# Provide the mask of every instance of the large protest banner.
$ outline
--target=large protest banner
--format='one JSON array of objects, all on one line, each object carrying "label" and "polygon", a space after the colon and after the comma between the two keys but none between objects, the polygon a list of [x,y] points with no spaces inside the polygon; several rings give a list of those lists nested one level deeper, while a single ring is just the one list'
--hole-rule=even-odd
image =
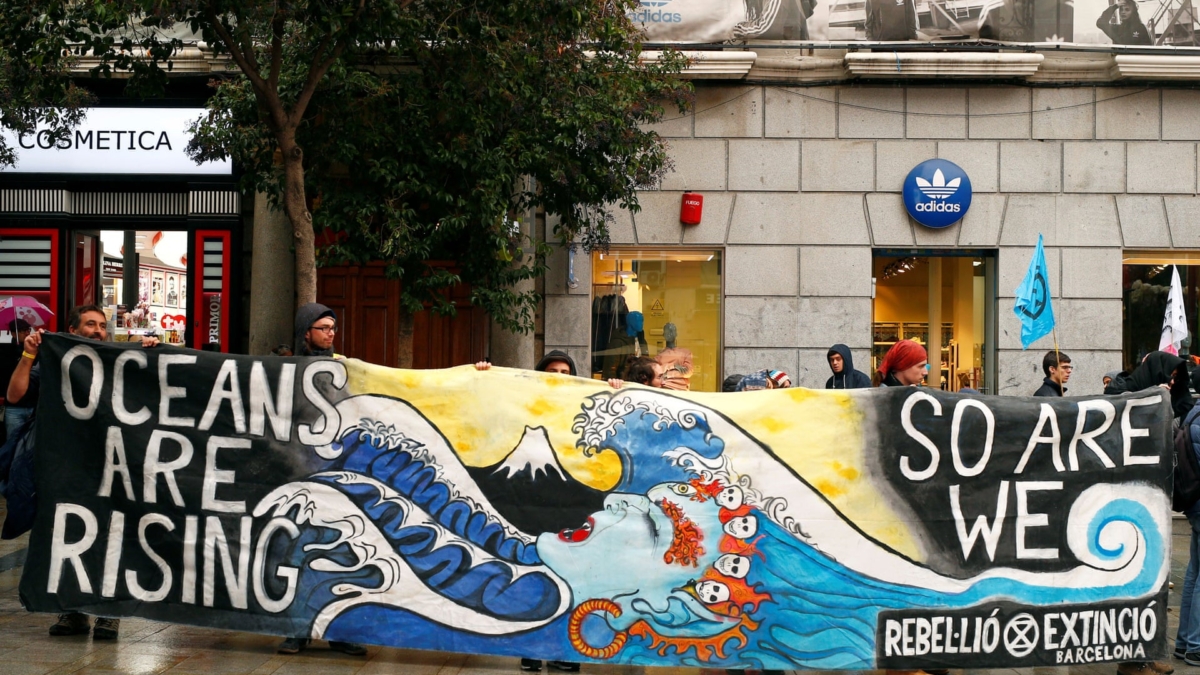
[{"label": "large protest banner", "polygon": [[1028,666],[1153,658],[1165,654],[1172,458],[1170,409],[1161,389],[1117,397],[1038,399],[960,396],[922,388],[839,391],[781,390],[732,394],[674,393],[509,369],[391,370],[351,360],[262,358],[107,344],[51,335],[43,344],[36,463],[39,507],[20,588],[25,606],[37,611],[73,610],[245,630],[428,649],[627,664],[819,669]]},{"label": "large protest banner", "polygon": [[936,42],[940,46],[979,41],[1060,47],[1067,43],[1147,47],[1155,46],[1172,48],[1200,46],[1200,19],[1192,0],[646,0],[627,16],[644,31],[649,43],[715,43],[752,40],[786,41],[800,43],[859,43]]}]

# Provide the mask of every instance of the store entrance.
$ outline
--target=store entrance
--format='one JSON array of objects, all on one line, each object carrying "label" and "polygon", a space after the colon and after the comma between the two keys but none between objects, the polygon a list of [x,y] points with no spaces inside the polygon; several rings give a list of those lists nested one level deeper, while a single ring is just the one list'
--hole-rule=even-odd
[{"label": "store entrance", "polygon": [[[187,309],[188,237],[186,232],[149,230],[134,230],[136,275],[128,278],[125,273],[126,262],[132,259],[125,257],[126,235],[122,230],[104,230],[99,233],[103,248],[101,264],[101,305],[109,316],[111,332],[115,341],[132,341],[148,334],[156,335],[167,344],[184,345],[188,314]],[[136,278],[136,293],[132,293],[129,283]]]},{"label": "store entrance", "polygon": [[872,370],[877,369],[888,349],[900,339],[913,339],[925,346],[929,354],[930,367],[925,385],[949,391],[971,388],[984,393],[994,393],[995,333],[995,256],[987,251],[965,251],[950,256],[944,251],[876,250],[873,261],[874,307]]}]

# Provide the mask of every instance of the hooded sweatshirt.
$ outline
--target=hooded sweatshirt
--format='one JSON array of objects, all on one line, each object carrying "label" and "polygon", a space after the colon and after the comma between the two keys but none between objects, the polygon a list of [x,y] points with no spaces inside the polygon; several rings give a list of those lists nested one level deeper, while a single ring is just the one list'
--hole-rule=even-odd
[{"label": "hooded sweatshirt", "polygon": [[843,362],[842,372],[833,374],[825,384],[825,389],[848,389],[871,388],[871,378],[864,373],[854,369],[853,360],[850,349],[846,345],[838,343],[832,346],[827,353],[827,361],[834,353],[841,355]]},{"label": "hooded sweatshirt", "polygon": [[1118,376],[1104,389],[1104,394],[1115,394],[1140,391],[1160,385],[1171,383],[1172,376],[1178,373],[1170,392],[1174,417],[1180,417],[1188,412],[1194,402],[1189,394],[1189,381],[1186,362],[1179,357],[1162,351],[1157,351],[1149,353],[1142,363],[1127,376]]},{"label": "hooded sweatshirt", "polygon": [[313,324],[320,319],[326,316],[336,319],[336,313],[327,306],[317,303],[308,303],[297,310],[294,326],[294,355],[299,356],[334,356],[333,349],[321,350],[314,350],[309,348],[305,335]]},{"label": "hooded sweatshirt", "polygon": [[535,365],[535,371],[544,372],[547,366],[552,363],[558,361],[565,362],[568,366],[570,375],[574,376],[578,375],[575,363],[569,355],[560,350],[553,350],[545,354],[545,356]]}]

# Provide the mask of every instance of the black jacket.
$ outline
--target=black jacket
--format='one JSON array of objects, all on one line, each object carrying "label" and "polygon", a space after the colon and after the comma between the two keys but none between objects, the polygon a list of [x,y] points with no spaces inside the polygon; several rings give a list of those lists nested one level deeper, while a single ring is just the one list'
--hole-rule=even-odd
[{"label": "black jacket", "polygon": [[1194,402],[1189,391],[1189,375],[1187,369],[1187,362],[1175,355],[1160,351],[1149,353],[1141,364],[1128,375],[1115,378],[1104,390],[1104,394],[1117,394],[1140,391],[1160,385],[1173,383],[1170,390],[1173,413],[1175,417],[1181,417],[1189,412]]},{"label": "black jacket", "polygon": [[1039,397],[1061,397],[1065,395],[1066,388],[1049,378],[1045,377],[1042,386],[1032,395]]},{"label": "black jacket", "polygon": [[825,389],[848,389],[871,388],[871,378],[864,373],[854,369],[853,360],[850,349],[845,344],[836,344],[828,350],[827,359],[836,353],[843,357],[843,367],[842,372],[833,374],[825,384]]}]

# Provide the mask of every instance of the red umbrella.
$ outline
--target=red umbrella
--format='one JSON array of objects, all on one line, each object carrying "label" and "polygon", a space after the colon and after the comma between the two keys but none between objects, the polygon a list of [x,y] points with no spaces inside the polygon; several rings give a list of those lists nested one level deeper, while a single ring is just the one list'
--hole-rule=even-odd
[{"label": "red umbrella", "polygon": [[7,330],[11,323],[17,320],[23,320],[35,328],[46,325],[54,315],[50,309],[32,297],[17,295],[8,298],[0,302],[0,329]]}]

